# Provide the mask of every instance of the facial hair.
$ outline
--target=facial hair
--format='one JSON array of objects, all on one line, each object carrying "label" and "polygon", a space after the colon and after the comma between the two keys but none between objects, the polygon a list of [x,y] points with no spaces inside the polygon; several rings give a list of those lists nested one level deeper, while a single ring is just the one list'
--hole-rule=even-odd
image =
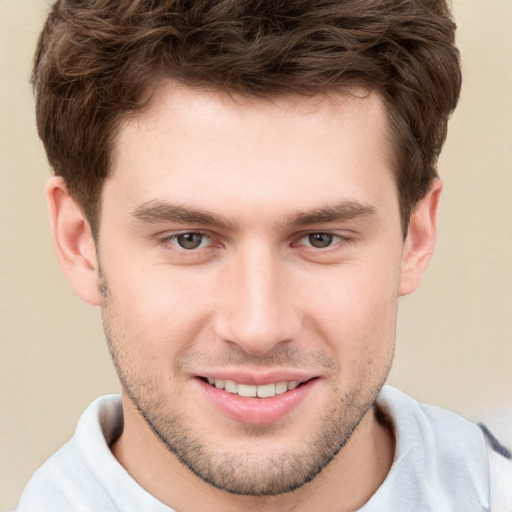
[{"label": "facial hair", "polygon": [[[202,429],[187,416],[187,411],[173,409],[172,394],[160,387],[150,368],[144,368],[145,360],[144,353],[134,361],[129,345],[137,342],[124,331],[120,315],[105,278],[101,275],[100,284],[103,300],[101,309],[104,329],[112,359],[124,391],[154,434],[180,462],[201,479],[219,490],[238,495],[253,496],[273,496],[290,492],[303,486],[316,477],[336,456],[347,443],[361,421],[373,406],[389,372],[389,366],[379,380],[374,376],[362,375],[357,389],[344,391],[333,385],[331,393],[332,401],[329,408],[315,421],[315,427],[300,445],[288,450],[267,453],[235,450],[226,445],[212,446],[202,437]],[[271,353],[260,356],[246,354],[237,344],[229,352],[215,356],[215,367],[223,364],[268,368],[275,367],[311,368],[316,366],[329,367],[329,372],[334,378],[338,373],[338,366],[330,356],[320,353],[303,354],[294,349],[276,347]],[[240,425],[240,429],[246,437],[255,439],[270,435],[279,428],[275,425]],[[191,351],[182,355],[174,366],[176,372],[193,362],[204,356]]]}]

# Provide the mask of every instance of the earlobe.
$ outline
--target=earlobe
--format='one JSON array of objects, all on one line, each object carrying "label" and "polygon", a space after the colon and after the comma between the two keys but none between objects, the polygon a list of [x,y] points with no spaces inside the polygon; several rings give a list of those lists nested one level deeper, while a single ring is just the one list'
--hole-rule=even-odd
[{"label": "earlobe", "polygon": [[86,302],[95,306],[99,305],[101,297],[98,288],[98,284],[96,253],[94,242],[89,224],[71,196],[62,178],[53,176],[48,182],[46,188],[46,194],[54,246],[59,262],[68,280],[79,297]]},{"label": "earlobe", "polygon": [[411,293],[416,290],[427,267],[434,249],[437,226],[437,215],[442,188],[442,184],[439,179],[435,179],[429,191],[426,195],[416,206],[411,216],[409,226],[407,237],[404,243],[399,291],[399,295],[406,295]]}]

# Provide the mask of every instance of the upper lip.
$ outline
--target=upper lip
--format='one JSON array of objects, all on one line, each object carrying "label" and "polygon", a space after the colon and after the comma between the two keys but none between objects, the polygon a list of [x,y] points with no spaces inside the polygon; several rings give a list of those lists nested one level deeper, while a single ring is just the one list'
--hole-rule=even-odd
[{"label": "upper lip", "polygon": [[225,380],[230,380],[240,384],[253,385],[262,385],[287,381],[295,381],[304,382],[318,376],[310,372],[290,369],[276,369],[272,370],[249,371],[245,370],[214,370],[201,372],[197,377],[218,379]]}]

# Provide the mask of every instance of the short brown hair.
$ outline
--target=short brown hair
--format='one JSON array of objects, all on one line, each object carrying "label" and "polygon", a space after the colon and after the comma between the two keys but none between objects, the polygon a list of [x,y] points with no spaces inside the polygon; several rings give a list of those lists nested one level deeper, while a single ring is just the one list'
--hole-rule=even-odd
[{"label": "short brown hair", "polygon": [[455,27],[445,0],[58,0],[51,9],[37,47],[32,81],[35,87],[38,130],[55,173],[63,176],[71,194],[82,209],[94,232],[98,227],[102,183],[109,173],[112,151],[121,120],[145,107],[148,92],[166,77],[193,87],[212,87],[233,93],[266,98],[287,94],[312,95],[332,91],[347,91],[356,86],[378,91],[386,104],[394,150],[397,183],[404,236],[413,207],[427,192],[435,176],[438,156],[445,139],[448,119],[458,100],[461,82],[459,55],[454,43]]}]

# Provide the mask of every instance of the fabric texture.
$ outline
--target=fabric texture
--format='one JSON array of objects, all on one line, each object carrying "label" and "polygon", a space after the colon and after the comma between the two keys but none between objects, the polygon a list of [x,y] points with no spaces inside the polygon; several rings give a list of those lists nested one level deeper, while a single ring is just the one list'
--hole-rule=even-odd
[{"label": "fabric texture", "polygon": [[[392,426],[396,439],[395,459],[386,480],[360,512],[406,511],[423,512],[512,512],[512,461],[494,450],[479,427],[448,411],[420,403],[395,388],[385,385],[378,399],[378,406]],[[119,395],[108,395],[98,399],[89,406],[80,419],[74,436],[36,472],[25,488],[18,506],[17,512],[109,512],[120,511],[172,512],[172,509],[162,503],[137,484],[112,455],[109,446],[121,433],[123,426],[122,406]]]}]

